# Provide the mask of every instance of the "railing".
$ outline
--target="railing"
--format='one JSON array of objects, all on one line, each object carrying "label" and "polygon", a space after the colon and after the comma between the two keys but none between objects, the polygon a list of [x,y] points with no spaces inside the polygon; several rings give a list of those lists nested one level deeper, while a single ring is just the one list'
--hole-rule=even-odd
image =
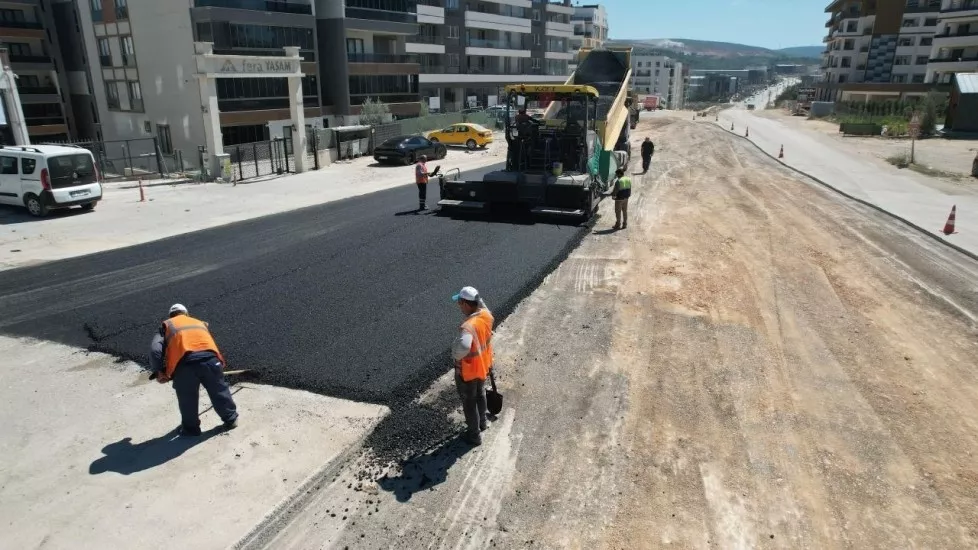
[{"label": "railing", "polygon": [[408,54],[389,54],[367,53],[348,53],[347,58],[350,63],[377,63],[400,64],[418,63],[418,59],[416,55]]},{"label": "railing", "polygon": [[416,93],[414,94],[391,94],[376,93],[372,94],[350,94],[351,105],[361,105],[369,99],[375,101],[386,103],[407,103],[420,102],[420,95]]},{"label": "railing", "polygon": [[460,66],[432,65],[421,65],[421,72],[428,74],[459,74],[461,70]]},{"label": "railing", "polygon": [[20,95],[51,95],[60,93],[56,87],[40,87],[18,86],[17,90]]},{"label": "railing", "polygon": [[[289,98],[225,98],[218,100],[219,109],[223,112],[234,112],[279,109],[286,109],[290,107],[290,102]],[[316,107],[320,104],[317,95],[307,96],[303,97],[303,103],[305,107]]]},{"label": "railing", "polygon": [[290,3],[279,0],[196,0],[196,7],[212,7],[229,8],[259,11],[297,14],[312,15],[312,8],[311,4],[300,4]]},{"label": "railing", "polygon": [[951,2],[947,8],[942,8],[939,13],[948,13],[960,11],[974,10],[978,10],[978,0],[965,0],[961,1]]},{"label": "railing", "polygon": [[938,40],[948,38],[963,37],[978,36],[978,30],[970,32],[963,32],[959,31],[952,33],[948,31],[944,33],[934,36],[933,38]]},{"label": "railing", "polygon": [[60,116],[56,117],[25,117],[25,122],[27,126],[37,126],[50,125],[65,124],[65,118]]},{"label": "railing", "polygon": [[978,61],[978,55],[968,57],[958,57],[954,58],[950,57],[932,58],[928,59],[929,63],[937,63],[960,62],[974,62]]},{"label": "railing", "polygon": [[52,58],[48,56],[22,55],[10,55],[10,61],[16,63],[48,63],[52,62]]},{"label": "railing", "polygon": [[407,23],[417,23],[417,13],[395,12],[362,8],[357,8],[345,7],[345,15],[347,18],[367,20],[372,20],[396,22]]},{"label": "railing", "polygon": [[472,47],[477,47],[503,49],[522,50],[529,49],[522,44],[519,44],[503,40],[479,39],[471,38],[467,38],[466,45]]},{"label": "railing", "polygon": [[445,37],[439,36],[417,35],[407,40],[407,42],[411,43],[432,44],[444,44]]},{"label": "railing", "polygon": [[31,21],[20,21],[0,20],[0,28],[34,29],[43,29],[43,25],[39,22]]},{"label": "railing", "polygon": [[[213,51],[217,55],[274,56],[280,56],[284,57],[285,53],[283,48],[221,48],[215,47]],[[300,56],[303,62],[310,62],[315,61],[315,52],[312,50],[300,50]]]}]

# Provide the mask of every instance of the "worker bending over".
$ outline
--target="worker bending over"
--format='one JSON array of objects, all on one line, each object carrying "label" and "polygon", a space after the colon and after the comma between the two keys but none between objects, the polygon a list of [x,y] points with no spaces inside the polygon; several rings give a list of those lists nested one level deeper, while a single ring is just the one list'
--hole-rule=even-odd
[{"label": "worker bending over", "polygon": [[169,309],[169,318],[164,320],[153,340],[150,358],[151,367],[159,383],[165,383],[172,379],[182,420],[181,435],[196,436],[201,434],[199,415],[199,389],[202,384],[208,394],[214,409],[224,423],[224,428],[231,429],[237,427],[238,414],[227,382],[223,374],[224,360],[205,322],[189,316],[186,306],[175,304]]},{"label": "worker bending over", "polygon": [[623,229],[627,228],[628,214],[628,202],[631,192],[631,180],[629,176],[626,176],[623,169],[616,169],[616,180],[613,193],[613,197],[615,202],[615,210],[616,222],[613,229]]},{"label": "worker bending over", "polygon": [[644,141],[641,145],[641,153],[643,170],[643,174],[648,172],[653,154],[654,154],[654,144],[649,137],[646,137]]},{"label": "worker bending over", "polygon": [[493,333],[494,318],[475,288],[467,286],[453,297],[464,317],[458,336],[453,347],[453,358],[455,362],[455,383],[460,396],[467,429],[463,439],[471,445],[482,445],[481,432],[488,428],[487,405],[485,383],[493,363],[492,337]]}]

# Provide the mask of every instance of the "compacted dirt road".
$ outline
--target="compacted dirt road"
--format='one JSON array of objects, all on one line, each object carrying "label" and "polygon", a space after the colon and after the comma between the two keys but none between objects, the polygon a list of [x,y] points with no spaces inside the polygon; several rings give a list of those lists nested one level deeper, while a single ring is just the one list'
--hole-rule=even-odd
[{"label": "compacted dirt road", "polygon": [[[657,116],[642,122],[636,137],[652,136],[657,146],[652,172],[635,178],[629,229],[612,233],[611,201],[604,202],[595,230],[500,327],[496,338],[498,370],[506,407],[478,449],[451,440],[390,467],[366,454],[281,511],[241,544],[248,547],[609,548],[961,548],[978,546],[978,373],[975,369],[978,264],[872,210],[855,205],[791,173],[744,142],[709,124]],[[431,389],[421,401],[448,411],[457,403],[445,380]]]}]

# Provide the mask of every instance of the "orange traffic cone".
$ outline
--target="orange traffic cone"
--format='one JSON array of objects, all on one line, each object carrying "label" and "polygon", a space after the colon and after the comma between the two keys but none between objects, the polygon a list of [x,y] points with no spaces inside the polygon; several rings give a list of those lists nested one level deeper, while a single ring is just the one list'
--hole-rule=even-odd
[{"label": "orange traffic cone", "polygon": [[784,158],[784,150],[783,145],[781,145],[778,157],[779,159]]},{"label": "orange traffic cone", "polygon": [[944,227],[943,232],[945,235],[949,235],[955,233],[956,205],[953,205],[951,211],[947,221]]},{"label": "orange traffic cone", "polygon": [[140,202],[145,202],[145,196],[142,179],[143,178],[139,178],[138,182],[140,195]]}]

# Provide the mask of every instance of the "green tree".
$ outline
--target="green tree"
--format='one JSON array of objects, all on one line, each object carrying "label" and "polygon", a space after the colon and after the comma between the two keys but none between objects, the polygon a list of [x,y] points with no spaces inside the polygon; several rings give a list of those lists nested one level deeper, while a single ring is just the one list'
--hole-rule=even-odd
[{"label": "green tree", "polygon": [[360,124],[372,126],[379,125],[386,123],[390,114],[390,109],[388,105],[380,101],[376,101],[371,98],[367,98],[361,106],[360,119]]},{"label": "green tree", "polygon": [[428,102],[424,100],[426,98],[422,98],[421,107],[420,106],[419,117],[425,117],[430,115],[430,111],[429,107]]},{"label": "green tree", "polygon": [[930,92],[925,96],[921,102],[920,135],[931,135],[935,132],[938,118],[946,109],[946,95],[938,92]]}]

